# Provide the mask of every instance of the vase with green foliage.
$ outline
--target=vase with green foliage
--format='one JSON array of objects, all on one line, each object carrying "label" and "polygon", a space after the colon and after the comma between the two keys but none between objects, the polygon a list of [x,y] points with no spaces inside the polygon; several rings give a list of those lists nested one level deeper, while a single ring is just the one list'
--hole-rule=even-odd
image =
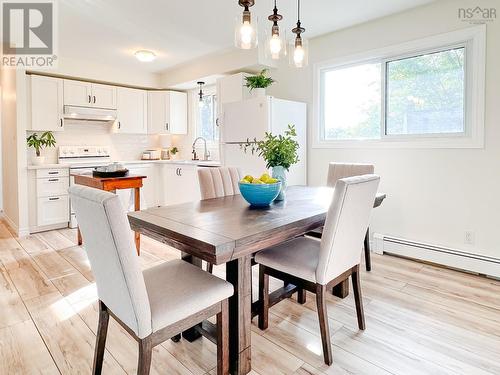
[{"label": "vase with green foliage", "polygon": [[44,164],[45,160],[45,156],[41,156],[41,149],[49,147],[55,147],[56,143],[55,138],[51,131],[46,131],[40,136],[36,133],[31,134],[26,138],[28,147],[31,147],[35,149],[35,155],[32,159],[32,163],[35,165],[39,165]]},{"label": "vase with green foliage", "polygon": [[292,165],[296,164],[299,160],[298,155],[299,144],[296,139],[297,135],[294,125],[288,125],[288,129],[284,133],[279,135],[274,135],[270,132],[266,132],[263,140],[254,139],[253,141],[247,140],[248,141],[240,146],[246,153],[249,149],[253,154],[257,152],[265,161],[267,168],[272,168],[272,177],[278,179],[282,182],[282,188],[276,200],[284,200],[287,183],[286,173]]},{"label": "vase with green foliage", "polygon": [[265,96],[265,89],[271,85],[275,82],[272,78],[266,75],[268,71],[267,69],[263,69],[258,75],[250,76],[246,76],[245,79],[246,82],[245,85],[254,95],[258,97]]},{"label": "vase with green foliage", "polygon": [[170,159],[175,160],[178,158],[179,150],[177,147],[173,146],[174,147],[171,147],[169,151],[170,157]]}]

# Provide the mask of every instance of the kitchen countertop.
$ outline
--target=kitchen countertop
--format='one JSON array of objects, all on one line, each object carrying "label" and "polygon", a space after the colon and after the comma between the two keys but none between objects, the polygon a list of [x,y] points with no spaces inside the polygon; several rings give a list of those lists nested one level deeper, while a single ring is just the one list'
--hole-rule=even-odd
[{"label": "kitchen countertop", "polygon": [[[220,161],[205,161],[183,160],[131,160],[127,161],[116,161],[121,164],[127,165],[134,164],[163,164],[186,165],[192,165],[202,167],[217,167],[221,166]],[[81,166],[86,163],[80,162],[79,163],[69,164],[61,164],[55,163],[39,165],[28,165],[28,170],[45,169],[54,169],[69,168],[75,165]],[[95,164],[95,162],[89,162],[88,165]],[[115,161],[110,161],[108,164],[115,162]],[[104,165],[101,161],[100,165]]]}]

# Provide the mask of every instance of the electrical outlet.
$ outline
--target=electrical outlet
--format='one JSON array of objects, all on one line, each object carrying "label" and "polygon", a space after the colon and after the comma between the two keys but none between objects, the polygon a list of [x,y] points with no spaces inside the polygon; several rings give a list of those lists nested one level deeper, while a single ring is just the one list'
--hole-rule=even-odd
[{"label": "electrical outlet", "polygon": [[475,235],[474,237],[474,232],[470,231],[466,231],[464,237],[464,243],[466,244],[473,245],[474,243]]}]

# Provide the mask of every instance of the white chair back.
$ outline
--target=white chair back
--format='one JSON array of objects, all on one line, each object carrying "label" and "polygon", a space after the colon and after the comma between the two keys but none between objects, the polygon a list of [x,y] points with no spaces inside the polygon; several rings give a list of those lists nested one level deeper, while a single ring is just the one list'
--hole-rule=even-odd
[{"label": "white chair back", "polygon": [[368,225],[380,178],[374,174],[344,178],[337,181],[334,190],[334,196],[325,221],[321,243],[318,266],[316,270],[316,279],[318,283],[324,285],[352,267],[360,263],[360,259],[363,247],[363,242]]},{"label": "white chair back", "polygon": [[348,177],[363,175],[372,174],[374,173],[374,165],[370,164],[347,163],[343,163],[331,162],[329,165],[327,181],[327,186],[334,187],[336,182],[340,179]]},{"label": "white chair back", "polygon": [[71,203],[74,208],[88,257],[96,282],[99,299],[123,322],[134,331],[139,338],[144,338],[152,332],[151,313],[147,291],[136,251],[130,226],[119,199],[115,194],[79,185],[75,185],[69,188]]},{"label": "white chair back", "polygon": [[238,183],[241,177],[239,169],[232,167],[221,167],[219,168],[202,168],[198,169],[198,174],[201,197],[202,200],[215,198],[239,194],[239,190]]}]

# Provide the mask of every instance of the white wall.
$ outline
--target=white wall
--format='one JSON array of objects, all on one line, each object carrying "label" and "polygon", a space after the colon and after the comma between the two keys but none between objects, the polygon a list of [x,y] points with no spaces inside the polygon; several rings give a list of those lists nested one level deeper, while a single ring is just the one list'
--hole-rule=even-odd
[{"label": "white wall", "polygon": [[[381,208],[375,210],[372,223],[373,231],[413,240],[450,247],[493,257],[500,258],[500,245],[497,234],[499,222],[500,200],[498,189],[500,182],[500,104],[500,18],[487,25],[486,95],[485,112],[485,149],[308,149],[308,182],[313,185],[325,184],[328,161],[371,162],[376,165],[376,172],[382,176],[380,189],[389,195]],[[278,82],[270,91],[273,95],[308,102],[309,131],[315,126],[312,122],[313,67],[315,63],[471,26],[458,19],[458,8],[474,6],[495,7],[500,11],[500,2],[492,0],[478,0],[474,2],[462,0],[444,0],[310,40],[309,68],[298,70],[283,65],[271,73]],[[475,245],[465,245],[464,239],[464,231],[475,231]]]}]

